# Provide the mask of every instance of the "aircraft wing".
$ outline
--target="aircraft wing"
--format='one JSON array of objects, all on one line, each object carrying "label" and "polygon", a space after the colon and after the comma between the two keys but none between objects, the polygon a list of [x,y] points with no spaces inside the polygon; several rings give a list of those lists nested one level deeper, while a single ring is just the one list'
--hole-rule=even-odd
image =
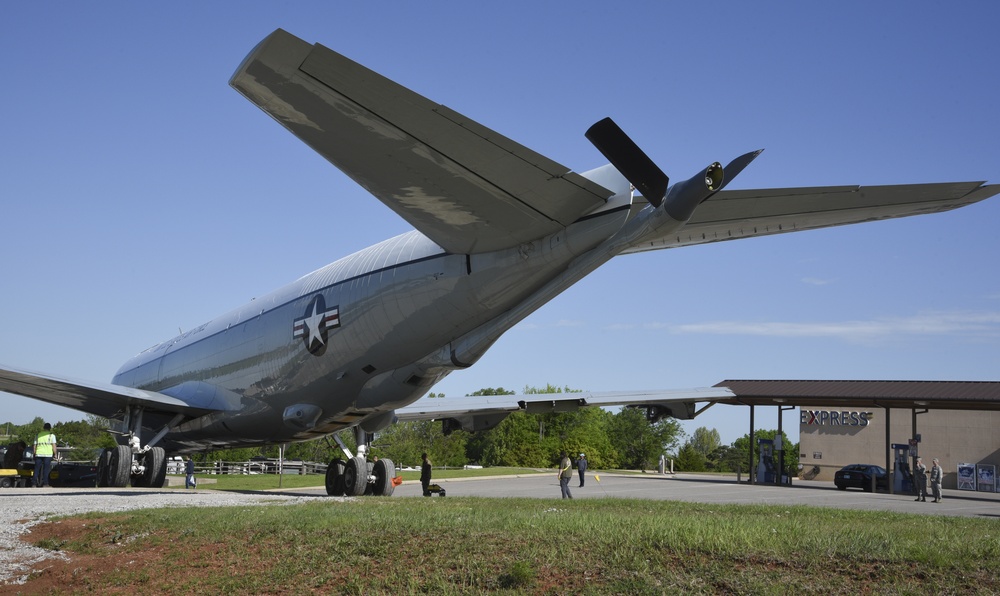
[{"label": "aircraft wing", "polygon": [[542,394],[452,397],[424,397],[411,405],[395,410],[397,421],[406,421],[440,419],[453,421],[452,429],[459,428],[470,431],[490,429],[512,412],[521,411],[530,413],[566,412],[585,407],[614,406],[630,406],[647,408],[654,417],[669,416],[679,419],[692,419],[702,411],[696,409],[697,402],[710,402],[735,398],[735,394],[725,387],[702,388],[654,391],[554,393]]},{"label": "aircraft wing", "polygon": [[445,250],[455,253],[486,252],[510,247],[554,233],[606,201],[612,193],[555,162],[447,108],[429,100],[319,44],[312,45],[280,29],[268,36],[248,55],[233,76],[229,84]]},{"label": "aircraft wing", "polygon": [[190,417],[198,417],[217,410],[219,408],[193,406],[180,399],[160,393],[105,383],[88,382],[52,376],[40,373],[0,366],[0,390],[58,405],[107,418],[118,418],[128,405],[143,405],[147,422],[156,422],[160,417],[171,418],[178,413]]},{"label": "aircraft wing", "polygon": [[982,182],[964,182],[881,186],[843,186],[750,190],[722,190],[698,206],[689,222],[677,232],[626,249],[623,254],[827,227],[951,210],[983,200],[1000,193],[1000,185],[986,185]]}]

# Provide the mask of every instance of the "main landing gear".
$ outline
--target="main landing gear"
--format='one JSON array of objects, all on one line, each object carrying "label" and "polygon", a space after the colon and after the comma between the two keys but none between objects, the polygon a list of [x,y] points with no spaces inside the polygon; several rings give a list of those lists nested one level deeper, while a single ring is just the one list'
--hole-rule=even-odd
[{"label": "main landing gear", "polygon": [[327,494],[333,496],[359,496],[363,495],[390,496],[394,493],[396,472],[392,461],[384,458],[372,462],[366,461],[366,454],[369,447],[368,434],[358,427],[354,427],[358,446],[358,456],[353,456],[336,434],[334,438],[347,458],[346,460],[339,458],[332,460],[328,466],[326,477],[326,486]]},{"label": "main landing gear", "polygon": [[142,408],[130,408],[125,418],[125,428],[131,429],[123,436],[127,437],[126,444],[103,450],[99,458],[98,464],[96,486],[101,487],[127,487],[130,482],[133,487],[161,488],[165,485],[166,467],[165,449],[154,445],[184,417],[179,414],[143,447],[140,440],[142,413]]}]

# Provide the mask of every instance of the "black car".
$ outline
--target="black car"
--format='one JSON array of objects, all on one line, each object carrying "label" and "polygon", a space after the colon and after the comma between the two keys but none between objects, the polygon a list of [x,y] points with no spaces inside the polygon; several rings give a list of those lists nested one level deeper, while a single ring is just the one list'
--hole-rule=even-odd
[{"label": "black car", "polygon": [[866,491],[872,491],[872,477],[874,476],[877,489],[881,489],[888,490],[888,484],[889,480],[888,475],[885,469],[879,466],[867,464],[851,464],[843,468],[835,473],[835,483],[838,489],[845,490],[850,487],[855,488],[860,488]]}]

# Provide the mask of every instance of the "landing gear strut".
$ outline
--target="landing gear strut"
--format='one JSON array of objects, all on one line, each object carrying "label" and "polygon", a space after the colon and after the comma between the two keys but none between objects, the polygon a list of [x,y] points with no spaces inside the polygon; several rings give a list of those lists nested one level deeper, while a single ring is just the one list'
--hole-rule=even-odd
[{"label": "landing gear strut", "polygon": [[353,456],[338,436],[333,436],[348,460],[337,458],[330,462],[326,475],[326,484],[327,494],[333,496],[359,496],[363,495],[392,496],[395,486],[393,480],[396,475],[395,466],[391,460],[384,458],[369,463],[365,457],[370,445],[369,435],[356,426],[355,431],[358,446],[357,455]]}]

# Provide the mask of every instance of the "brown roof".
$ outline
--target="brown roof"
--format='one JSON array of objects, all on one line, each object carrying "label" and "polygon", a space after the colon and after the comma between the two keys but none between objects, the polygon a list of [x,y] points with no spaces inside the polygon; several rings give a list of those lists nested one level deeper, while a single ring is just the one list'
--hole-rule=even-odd
[{"label": "brown roof", "polygon": [[719,383],[715,387],[727,387],[736,394],[735,399],[721,401],[721,403],[749,405],[776,405],[811,406],[884,407],[977,410],[1000,410],[1000,382],[950,381],[877,381],[813,380],[727,380]]}]

